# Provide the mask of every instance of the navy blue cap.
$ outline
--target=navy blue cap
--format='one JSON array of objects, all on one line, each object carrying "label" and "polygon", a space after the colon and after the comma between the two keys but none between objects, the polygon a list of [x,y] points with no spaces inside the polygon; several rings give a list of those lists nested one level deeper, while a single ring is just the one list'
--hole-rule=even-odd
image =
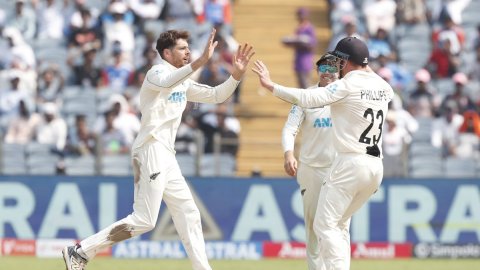
[{"label": "navy blue cap", "polygon": [[358,65],[364,65],[368,64],[369,52],[367,45],[361,40],[355,37],[346,37],[339,41],[334,49],[335,50],[329,53],[337,57],[342,59],[351,61]]}]

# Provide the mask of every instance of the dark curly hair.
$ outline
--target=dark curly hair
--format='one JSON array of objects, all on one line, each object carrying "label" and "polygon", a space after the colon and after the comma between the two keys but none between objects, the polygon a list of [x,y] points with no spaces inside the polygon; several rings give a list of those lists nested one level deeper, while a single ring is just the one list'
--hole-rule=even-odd
[{"label": "dark curly hair", "polygon": [[168,30],[168,31],[161,33],[158,39],[157,38],[156,49],[158,53],[159,53],[162,58],[164,58],[163,51],[164,49],[168,49],[173,47],[175,46],[178,39],[183,39],[188,40],[190,34],[186,31],[172,30]]}]

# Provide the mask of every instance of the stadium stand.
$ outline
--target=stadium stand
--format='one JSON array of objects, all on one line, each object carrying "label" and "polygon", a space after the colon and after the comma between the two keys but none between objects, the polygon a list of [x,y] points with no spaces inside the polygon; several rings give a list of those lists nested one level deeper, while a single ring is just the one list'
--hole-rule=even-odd
[{"label": "stadium stand", "polygon": [[[39,25],[44,23],[37,12],[47,8],[63,18],[62,38],[40,36],[41,30],[37,26],[37,36],[24,42],[7,30],[0,39],[0,47],[5,53],[0,56],[0,153],[0,174],[130,175],[132,171],[129,155],[111,144],[115,153],[104,154],[102,145],[90,146],[90,151],[74,151],[39,143],[36,134],[39,123],[48,126],[48,118],[44,117],[43,104],[53,102],[58,109],[58,118],[64,120],[68,127],[67,141],[86,134],[76,134],[75,120],[80,116],[85,117],[89,129],[99,138],[108,111],[112,109],[111,97],[120,94],[125,98],[130,116],[139,118],[137,93],[144,74],[151,64],[147,59],[146,49],[154,43],[158,34],[166,29],[183,28],[191,31],[193,55],[198,54],[213,23],[200,9],[182,10],[165,10],[156,18],[144,18],[134,13],[133,9],[121,10],[112,7],[110,1],[87,0],[75,6],[71,0],[65,7],[62,1],[56,1],[54,6],[48,7],[41,0],[36,7],[29,2],[23,7],[32,11]],[[480,97],[480,1],[464,1],[469,5],[456,10],[436,0],[425,0],[424,13],[413,15],[403,8],[403,1],[384,0],[397,7],[393,28],[387,30],[390,54],[372,58],[372,68],[376,71],[387,69],[404,109],[409,111],[420,127],[415,131],[408,131],[410,137],[404,158],[409,177],[443,177],[456,178],[480,176],[478,123],[463,125],[465,113],[472,110],[479,114]],[[321,55],[333,39],[345,34],[346,27],[354,26],[355,34],[367,41],[374,37],[371,33],[378,23],[368,16],[372,1],[335,0],[329,1],[301,0],[244,0],[227,2],[233,11],[233,18],[224,14],[214,20],[223,20],[218,32],[222,46],[217,47],[220,61],[227,66],[237,40],[254,44],[257,54],[272,67],[271,74],[282,84],[296,86],[292,66],[293,53],[281,44],[281,38],[292,31],[295,25],[295,11],[300,5],[309,9],[319,42],[316,54]],[[177,156],[185,176],[249,176],[255,173],[264,176],[285,176],[280,141],[281,130],[290,105],[272,97],[259,87],[255,78],[248,75],[242,83],[240,95],[227,103],[227,113],[240,120],[239,147],[235,156],[221,151],[227,147],[215,146],[213,153],[203,153],[205,141],[188,138],[188,134],[203,133],[196,126],[199,117],[216,109],[189,104],[182,123],[186,129],[186,146]],[[116,23],[134,35],[132,51],[105,34],[105,29]],[[26,31],[13,23],[15,1],[0,0],[0,8],[7,14],[1,23],[5,30],[17,27],[19,32]],[[420,92],[413,100],[410,95],[416,88],[415,74],[422,69],[428,72],[427,93]],[[28,142],[5,142],[7,132],[28,138]],[[446,42],[450,42],[450,54],[434,56],[433,52]],[[26,129],[12,131],[11,118],[26,124]],[[26,97],[23,104],[10,106],[8,102],[21,96]],[[449,55],[447,68],[431,58],[439,57],[444,60],[445,55]],[[45,73],[49,68],[59,71],[58,78],[50,78],[51,73]],[[120,132],[126,132],[126,127],[114,122],[114,126]],[[10,87],[14,77],[21,78],[17,87]],[[95,140],[91,137],[78,139],[80,144]],[[112,20],[116,12],[120,14],[120,22]],[[178,5],[174,0],[166,0],[167,5]],[[178,17],[181,12],[186,12],[188,18]],[[34,60],[28,57],[30,49],[34,54]],[[462,124],[464,136],[457,130]],[[391,27],[390,17],[388,23],[379,26]],[[95,52],[92,59],[87,59],[90,52]],[[57,92],[57,98],[48,96]]]}]

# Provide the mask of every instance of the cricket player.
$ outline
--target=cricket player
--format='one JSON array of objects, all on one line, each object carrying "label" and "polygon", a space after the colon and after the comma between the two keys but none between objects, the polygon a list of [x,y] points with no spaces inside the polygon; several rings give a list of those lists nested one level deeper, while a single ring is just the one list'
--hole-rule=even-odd
[{"label": "cricket player", "polygon": [[[284,152],[284,166],[286,173],[292,176],[297,176],[297,181],[302,195],[306,236],[307,262],[309,270],[319,270],[324,268],[320,255],[318,239],[313,230],[313,223],[317,207],[318,199],[322,183],[326,178],[335,156],[335,152],[332,142],[333,137],[332,125],[329,106],[307,109],[300,107],[293,104],[282,132],[282,144]],[[318,85],[308,88],[314,91],[321,91],[317,87],[324,87],[330,83],[336,81],[338,77],[336,62],[336,58],[332,55],[327,53],[320,58],[316,63],[319,80]],[[294,155],[295,138],[299,130],[301,133],[301,143],[298,163]]]},{"label": "cricket player", "polygon": [[101,250],[119,242],[149,231],[155,227],[162,199],[165,201],[194,270],[210,270],[211,268],[207,260],[199,211],[175,158],[174,141],[187,101],[211,103],[221,103],[231,96],[245,72],[250,59],[254,53],[252,46],[245,44],[240,46],[233,60],[233,68],[231,76],[223,83],[215,87],[199,84],[189,79],[193,72],[205,65],[212,55],[217,44],[214,40],[215,30],[212,31],[207,44],[201,56],[191,63],[188,42],[189,34],[185,31],[170,30],[160,34],[155,47],[162,59],[161,63],[152,67],[147,73],[140,90],[141,129],[132,146],[132,159],[134,171],[134,194],[133,213],[91,236],[85,239],[75,246],[66,247],[62,251],[67,270],[82,270],[91,259]]},{"label": "cricket player", "polygon": [[382,151],[382,142],[381,138],[383,127],[388,110],[388,104],[393,97],[394,93],[390,85],[368,67],[369,52],[364,42],[354,37],[346,37],[338,42],[332,54],[336,57],[339,70],[340,79],[317,91],[289,88],[276,84],[271,81],[268,69],[264,63],[257,60],[253,70],[259,77],[261,85],[272,92],[276,96],[286,101],[306,108],[310,108],[330,105],[333,128],[333,144],[337,154],[327,178],[323,184],[320,193],[314,223],[314,231],[319,239],[321,256],[327,270],[344,270],[350,268],[350,248],[349,237],[345,237],[344,233],[349,231],[348,225],[352,216],[376,191],[381,183],[383,175]]}]

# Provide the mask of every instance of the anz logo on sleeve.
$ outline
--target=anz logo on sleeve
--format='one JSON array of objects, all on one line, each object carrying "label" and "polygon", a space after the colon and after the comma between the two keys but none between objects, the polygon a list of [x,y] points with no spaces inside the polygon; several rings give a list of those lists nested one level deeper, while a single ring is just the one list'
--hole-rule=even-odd
[{"label": "anz logo on sleeve", "polygon": [[186,100],[186,95],[185,91],[180,91],[182,92],[175,92],[171,93],[169,97],[168,96],[168,101],[174,103],[178,103],[185,102]]},{"label": "anz logo on sleeve", "polygon": [[323,118],[316,118],[314,122],[314,128],[327,128],[332,127],[332,122],[330,117],[327,117]]}]

